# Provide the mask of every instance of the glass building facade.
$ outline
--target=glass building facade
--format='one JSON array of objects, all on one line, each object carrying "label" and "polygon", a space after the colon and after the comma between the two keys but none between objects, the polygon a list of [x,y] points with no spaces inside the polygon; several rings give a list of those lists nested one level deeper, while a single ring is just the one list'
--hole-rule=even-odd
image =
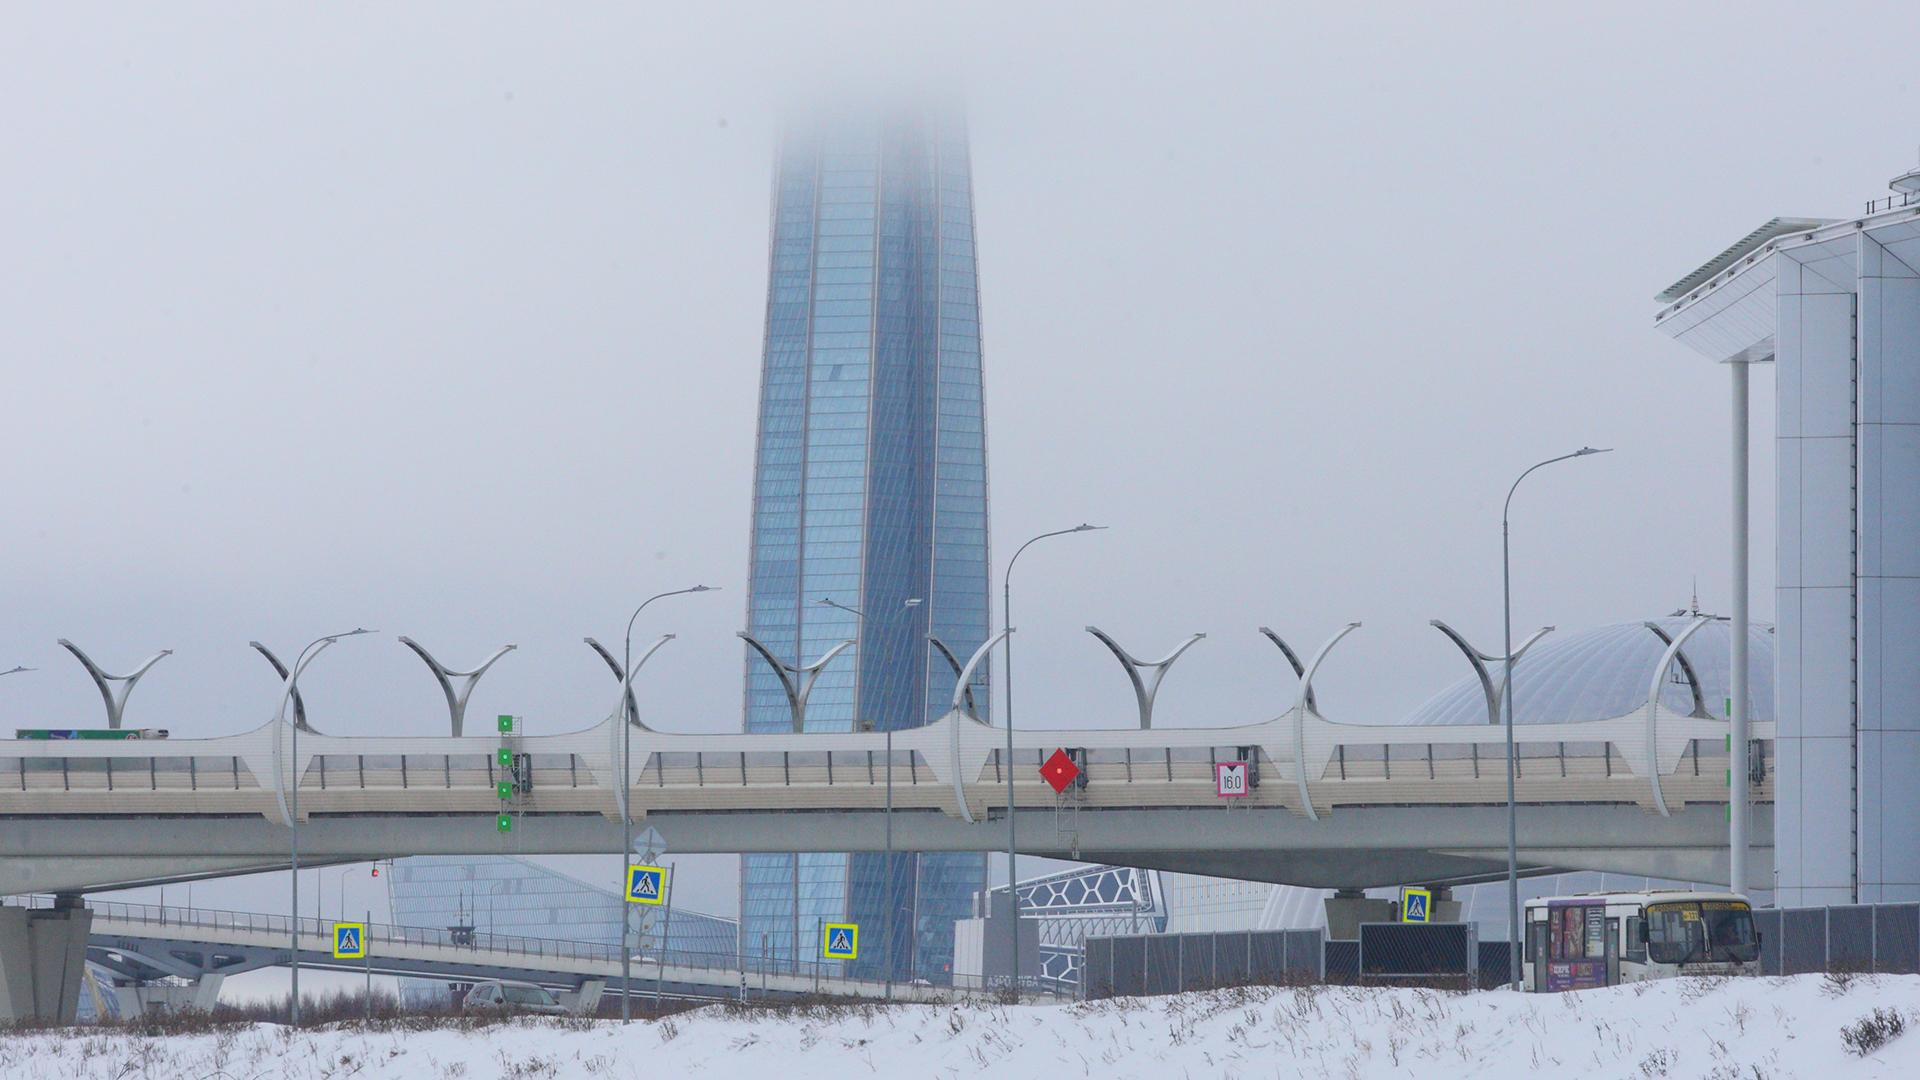
[{"label": "glass building facade", "polygon": [[[433,928],[468,925],[483,933],[544,938],[612,945],[618,944],[624,900],[617,891],[593,885],[549,867],[513,856],[416,856],[394,862],[389,893],[395,924]],[[675,906],[670,923],[662,912],[651,908],[633,912],[634,919],[652,918],[655,935],[665,931],[667,953],[697,954],[701,960],[735,955],[737,930],[735,921]]]},{"label": "glass building facade", "polygon": [[[417,856],[395,861],[388,889],[394,924],[440,929],[468,925],[481,933],[564,940],[613,946],[618,944],[624,899],[614,890],[593,885],[552,868],[513,856]],[[646,955],[654,955],[652,943],[663,934],[667,959],[682,956],[690,962],[711,963],[715,957],[736,957],[738,929],[735,921],[675,906],[669,919],[661,909],[647,908],[633,913],[636,929],[641,918],[651,919]],[[447,983],[433,980],[404,980],[403,992],[411,1002],[444,999]]]},{"label": "glass building facade", "polygon": [[[930,633],[964,659],[986,638],[988,621],[987,486],[973,214],[965,121],[956,110],[821,116],[790,126],[779,151],[774,184],[769,284],[753,499],[749,623],[752,635],[789,664],[805,665],[845,639],[856,642],[821,673],[808,703],[802,730],[823,732],[912,728],[943,716],[952,691],[951,673],[927,646]],[[778,959],[816,957],[819,924],[850,919],[863,925],[862,958],[849,966],[853,975],[914,977],[943,982],[951,971],[954,920],[965,917],[986,876],[984,854],[896,856],[821,854],[743,856],[742,948]],[[793,720],[780,680],[757,655],[747,652],[745,727],[750,732],[791,731]],[[883,929],[889,907],[897,920],[889,959]],[[822,598],[846,605],[862,615],[819,604]]]}]

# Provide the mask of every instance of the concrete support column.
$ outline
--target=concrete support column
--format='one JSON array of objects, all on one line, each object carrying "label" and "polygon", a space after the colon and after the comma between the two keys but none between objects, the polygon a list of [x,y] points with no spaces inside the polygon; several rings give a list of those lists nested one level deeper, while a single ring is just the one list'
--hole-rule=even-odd
[{"label": "concrete support column", "polygon": [[1859,694],[1857,746],[1858,850],[1858,901],[1866,903],[1920,900],[1920,848],[1912,833],[1920,808],[1920,659],[1914,644],[1920,641],[1920,272],[1875,241],[1872,231],[1860,237],[1859,299],[1858,534],[1857,654]]},{"label": "concrete support column", "polygon": [[73,900],[50,910],[0,906],[0,1020],[32,1020],[64,1024],[74,1023],[85,970],[85,956],[93,914]]},{"label": "concrete support column", "polygon": [[1425,887],[1431,892],[1431,922],[1440,923],[1456,923],[1462,921],[1463,905],[1453,897],[1452,887],[1448,885],[1429,885]]},{"label": "concrete support column", "polygon": [[194,1011],[204,1013],[211,1013],[217,1003],[220,990],[226,976],[218,973],[206,973],[197,978],[193,985],[188,1007]]},{"label": "concrete support column", "polygon": [[1855,900],[1856,803],[1855,524],[1855,403],[1857,399],[1854,273],[1824,243],[1802,251],[1783,251],[1777,261],[1778,633],[1775,842],[1780,907],[1850,904]]},{"label": "concrete support column", "polygon": [[607,981],[601,979],[589,979],[584,981],[578,989],[573,991],[563,991],[556,994],[556,1000],[573,1015],[590,1017],[596,1014]]},{"label": "concrete support column", "polygon": [[1361,923],[1389,922],[1394,920],[1394,900],[1367,898],[1363,890],[1342,888],[1325,900],[1327,930],[1330,938],[1337,940],[1357,940]]}]

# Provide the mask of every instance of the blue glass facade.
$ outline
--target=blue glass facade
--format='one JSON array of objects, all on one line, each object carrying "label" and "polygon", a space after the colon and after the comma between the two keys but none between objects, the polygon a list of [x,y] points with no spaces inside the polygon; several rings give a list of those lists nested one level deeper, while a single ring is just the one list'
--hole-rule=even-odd
[{"label": "blue glass facade", "polygon": [[[956,114],[924,112],[831,119],[795,126],[782,143],[775,176],[769,286],[754,494],[749,617],[750,631],[779,657],[804,665],[845,639],[856,641],[818,677],[803,721],[807,732],[915,727],[945,714],[952,678],[925,644],[930,632],[966,658],[986,637],[988,618],[987,500],[978,303],[969,159],[964,121]],[[822,854],[743,856],[742,926],[747,952],[812,959],[818,924],[849,918],[865,927],[857,975],[883,973],[885,911],[896,910],[893,973],[940,981],[951,971],[953,920],[970,915],[971,896],[985,884],[985,857],[979,853],[897,857]],[[745,724],[747,731],[789,731],[792,720],[780,682],[757,656],[747,654]],[[816,603],[823,597],[866,613],[864,617]]]}]

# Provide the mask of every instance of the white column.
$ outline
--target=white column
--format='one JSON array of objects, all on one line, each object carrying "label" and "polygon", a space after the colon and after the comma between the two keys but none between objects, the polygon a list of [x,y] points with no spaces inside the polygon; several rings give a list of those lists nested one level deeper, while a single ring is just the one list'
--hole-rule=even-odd
[{"label": "white column", "polygon": [[1780,907],[1852,903],[1855,891],[1855,577],[1854,304],[1851,237],[1781,252],[1777,257],[1778,516],[1777,751],[1775,845]]},{"label": "white column", "polygon": [[1747,762],[1749,739],[1749,509],[1749,363],[1738,359],[1730,364],[1732,399],[1732,550],[1731,554],[1732,602],[1730,649],[1731,768],[1729,802],[1730,889],[1745,892],[1754,886],[1748,872],[1748,835],[1749,784]]},{"label": "white column", "polygon": [[1859,296],[1859,513],[1858,602],[1859,728],[1858,737],[1859,901],[1886,902],[1920,900],[1920,845],[1913,841],[1913,826],[1920,816],[1920,672],[1920,272],[1878,243],[1871,232],[1861,238]]}]

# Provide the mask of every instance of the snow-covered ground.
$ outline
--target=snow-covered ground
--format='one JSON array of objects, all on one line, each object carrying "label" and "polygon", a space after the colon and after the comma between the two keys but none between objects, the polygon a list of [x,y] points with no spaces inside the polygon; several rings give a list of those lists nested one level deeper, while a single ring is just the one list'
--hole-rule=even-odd
[{"label": "snow-covered ground", "polygon": [[[1549,996],[1330,988],[1264,988],[1071,1005],[1011,1007],[993,1005],[860,1007],[799,1012],[732,1012],[716,1007],[654,1023],[520,1021],[472,1031],[364,1031],[349,1026],[297,1034],[261,1024],[207,1034],[150,1038],[126,1033],[53,1032],[0,1037],[0,1077],[63,1080],[196,1077],[381,1078],[649,1078],[695,1076],[717,1080],[839,1080],[860,1076],[941,1078],[990,1074],[1000,1078],[1373,1077],[1648,1077],[1787,1078],[1920,1077],[1920,976],[1856,977],[1843,985],[1816,975],[1791,978],[1669,982]],[[1865,1058],[1847,1051],[1840,1032],[1877,1008],[1899,1013],[1908,1030]]]}]

